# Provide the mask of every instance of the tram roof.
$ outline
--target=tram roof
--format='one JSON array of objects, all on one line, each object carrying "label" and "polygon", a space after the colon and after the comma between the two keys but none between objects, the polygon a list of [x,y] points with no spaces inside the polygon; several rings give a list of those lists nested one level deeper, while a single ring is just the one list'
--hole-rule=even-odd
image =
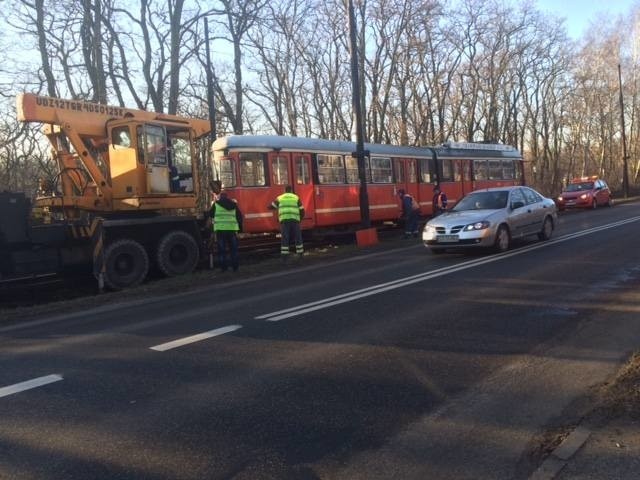
[{"label": "tram roof", "polygon": [[[232,135],[219,138],[214,142],[212,147],[214,151],[224,150],[269,152],[274,151],[283,151],[340,154],[350,154],[356,151],[356,143],[349,141],[320,139],[316,138],[264,135]],[[434,150],[439,157],[465,157],[504,158],[521,159],[521,155],[515,148],[505,145],[466,143],[453,143],[453,142],[434,147],[418,147],[365,143],[363,148],[373,155],[384,156],[416,158],[432,157]]]}]

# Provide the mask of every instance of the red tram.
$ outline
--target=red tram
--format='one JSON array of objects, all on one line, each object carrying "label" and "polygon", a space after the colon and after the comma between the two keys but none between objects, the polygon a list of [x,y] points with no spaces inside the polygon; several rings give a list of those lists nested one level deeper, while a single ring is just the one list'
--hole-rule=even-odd
[{"label": "red tram", "polygon": [[[219,137],[213,144],[213,171],[231,197],[237,200],[244,214],[244,233],[274,232],[279,230],[277,215],[267,207],[290,184],[303,203],[306,212],[301,228],[333,230],[341,229],[360,224],[358,160],[353,156],[356,149],[354,142],[282,136],[238,136]],[[419,202],[422,215],[431,215],[433,190],[436,184],[447,194],[450,206],[468,192],[480,188],[524,184],[522,155],[514,148],[508,145],[452,142],[433,147],[406,147],[376,144],[365,144],[367,189],[370,207],[370,218],[373,225],[397,220],[400,214],[400,200],[396,194],[402,188]]]}]

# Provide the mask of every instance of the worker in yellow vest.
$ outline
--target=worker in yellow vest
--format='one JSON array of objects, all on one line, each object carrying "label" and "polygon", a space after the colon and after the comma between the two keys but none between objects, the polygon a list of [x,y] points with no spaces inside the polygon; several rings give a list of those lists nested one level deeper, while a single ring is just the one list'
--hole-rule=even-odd
[{"label": "worker in yellow vest", "polygon": [[275,201],[273,201],[269,208],[277,210],[281,229],[281,259],[286,260],[290,253],[290,244],[292,240],[295,242],[295,251],[298,257],[302,257],[304,252],[302,236],[300,224],[302,218],[304,218],[304,208],[300,199],[292,190],[291,186],[287,185],[283,194],[279,195]]},{"label": "worker in yellow vest", "polygon": [[221,191],[212,206],[210,211],[210,215],[212,219],[212,226],[216,239],[216,243],[218,260],[218,264],[223,272],[228,270],[227,251],[228,249],[231,262],[231,266],[234,272],[239,269],[238,240],[237,234],[242,230],[242,225],[243,217],[236,201],[230,199],[225,191]]}]

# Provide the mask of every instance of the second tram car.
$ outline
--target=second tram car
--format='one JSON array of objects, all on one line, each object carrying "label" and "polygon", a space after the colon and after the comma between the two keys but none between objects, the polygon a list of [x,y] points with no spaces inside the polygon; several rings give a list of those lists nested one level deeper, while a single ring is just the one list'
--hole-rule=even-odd
[{"label": "second tram car", "polygon": [[[254,136],[234,135],[217,139],[213,145],[213,172],[231,198],[237,200],[244,214],[243,231],[247,233],[278,232],[279,228],[277,213],[267,208],[275,198],[284,192],[284,187],[290,184],[303,203],[306,213],[301,225],[303,230],[342,230],[360,224],[359,182],[355,142],[280,136]],[[396,220],[400,217],[400,200],[397,194],[400,189],[412,195],[419,203],[422,215],[431,215],[433,190],[437,184],[446,194],[451,206],[466,193],[479,188],[524,184],[523,161],[521,154],[514,147],[498,144],[452,142],[432,147],[407,147],[377,144],[365,144],[367,189],[370,208],[370,218],[373,225]]]}]

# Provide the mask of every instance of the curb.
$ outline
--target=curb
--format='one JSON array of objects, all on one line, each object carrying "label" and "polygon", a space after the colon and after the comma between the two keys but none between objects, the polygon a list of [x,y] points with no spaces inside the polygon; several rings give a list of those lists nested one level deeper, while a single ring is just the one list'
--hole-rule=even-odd
[{"label": "curb", "polygon": [[539,468],[529,478],[529,480],[551,480],[555,478],[567,464],[568,460],[581,448],[590,436],[591,431],[585,427],[578,426],[570,435],[563,440],[545,460]]}]

